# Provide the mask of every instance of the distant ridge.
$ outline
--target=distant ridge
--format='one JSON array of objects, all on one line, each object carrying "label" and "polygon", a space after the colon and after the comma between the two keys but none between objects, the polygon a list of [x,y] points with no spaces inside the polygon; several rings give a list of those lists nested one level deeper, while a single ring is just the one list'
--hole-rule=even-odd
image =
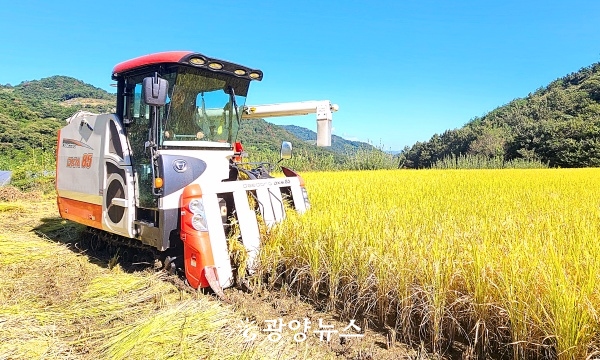
[{"label": "distant ridge", "polygon": [[[332,135],[332,144],[330,148],[333,151],[340,154],[354,154],[360,149],[370,151],[376,151],[378,149],[370,144],[364,142],[348,140],[336,135]],[[316,132],[306,128],[294,125],[284,125],[280,126],[300,139],[311,143],[315,145],[317,136]]]}]

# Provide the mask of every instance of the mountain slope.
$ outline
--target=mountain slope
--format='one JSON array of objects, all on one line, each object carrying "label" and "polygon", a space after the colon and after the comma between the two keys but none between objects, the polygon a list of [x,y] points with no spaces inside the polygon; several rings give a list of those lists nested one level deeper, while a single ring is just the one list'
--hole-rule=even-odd
[{"label": "mountain slope", "polygon": [[461,128],[446,131],[442,134],[435,134],[429,141],[419,142],[404,149],[401,155],[401,164],[406,168],[425,168],[444,158],[469,154],[492,158],[500,157],[505,160],[522,159],[540,161],[554,167],[581,167],[600,166],[600,62],[558,79],[523,98],[519,98],[484,115],[473,119]]},{"label": "mountain slope", "polygon": [[[39,80],[27,81],[15,86],[7,85],[0,85],[0,168],[11,169],[32,158],[35,163],[37,156],[45,156],[51,159],[55,147],[57,130],[64,125],[64,120],[80,109],[96,112],[104,112],[111,111],[114,107],[116,96],[112,94],[73,78],[62,76],[54,76]],[[90,97],[95,100],[81,103],[72,101]]]},{"label": "mountain slope", "polygon": [[[336,135],[332,135],[331,147],[329,148],[334,152],[342,154],[355,154],[359,149],[369,151],[377,151],[378,149],[367,143],[348,140]],[[294,125],[282,125],[283,128],[300,139],[314,145],[316,142],[317,135],[314,131]]]},{"label": "mountain slope", "polygon": [[[0,169],[12,169],[30,160],[48,163],[52,162],[58,128],[64,127],[64,120],[80,109],[98,113],[113,112],[117,96],[73,78],[62,76],[55,76],[39,80],[27,81],[15,86],[7,85],[0,85]],[[252,149],[255,155],[266,155],[269,159],[277,155],[282,141],[292,141],[295,155],[296,153],[308,163],[317,163],[326,159],[332,164],[343,164],[347,157],[328,148],[319,148],[300,139],[283,128],[260,119],[243,121],[238,136],[248,150]],[[42,159],[36,160],[41,155]]]},{"label": "mountain slope", "polygon": [[[279,152],[282,141],[291,141],[294,154],[302,154],[314,160],[325,157],[331,157],[334,163],[339,164],[343,163],[346,158],[343,154],[337,153],[330,148],[316,147],[316,145],[309,143],[298,137],[293,133],[287,130],[285,126],[280,126],[269,123],[263,119],[243,120],[238,135],[238,140],[242,141],[245,148],[260,152]],[[303,130],[310,131],[308,129]]]}]

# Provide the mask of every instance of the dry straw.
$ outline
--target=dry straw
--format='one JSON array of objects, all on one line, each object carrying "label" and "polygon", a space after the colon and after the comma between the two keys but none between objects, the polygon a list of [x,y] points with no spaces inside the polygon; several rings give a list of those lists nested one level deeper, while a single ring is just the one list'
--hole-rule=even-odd
[{"label": "dry straw", "polygon": [[[307,359],[315,355],[321,358],[332,358],[332,352],[321,353],[310,350],[308,345],[284,341],[273,343],[263,336],[252,342],[242,335],[249,324],[229,306],[206,295],[181,292],[174,286],[164,281],[162,273],[147,272],[127,273],[118,265],[109,269],[107,264],[78,252],[72,237],[77,234],[75,226],[56,217],[55,201],[49,199],[34,203],[23,201],[1,203],[0,226],[2,230],[0,237],[0,359],[273,359],[290,358]],[[43,234],[52,234],[53,241]]]}]

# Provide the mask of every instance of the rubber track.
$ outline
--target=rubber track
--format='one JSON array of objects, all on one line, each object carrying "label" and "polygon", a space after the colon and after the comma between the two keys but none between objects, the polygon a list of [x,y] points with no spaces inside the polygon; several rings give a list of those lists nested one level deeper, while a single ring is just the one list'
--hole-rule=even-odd
[{"label": "rubber track", "polygon": [[157,271],[164,273],[163,279],[172,284],[179,290],[188,292],[193,294],[197,293],[197,290],[188,285],[180,268],[175,274],[169,274],[163,267],[166,254],[159,251],[155,248],[145,244],[138,240],[111,233],[91,227],[87,227],[85,232],[91,236],[90,242],[98,241],[98,245],[102,244],[114,249],[118,249],[117,253],[122,254],[127,253],[128,257],[134,258],[136,255],[140,263],[147,263]]}]

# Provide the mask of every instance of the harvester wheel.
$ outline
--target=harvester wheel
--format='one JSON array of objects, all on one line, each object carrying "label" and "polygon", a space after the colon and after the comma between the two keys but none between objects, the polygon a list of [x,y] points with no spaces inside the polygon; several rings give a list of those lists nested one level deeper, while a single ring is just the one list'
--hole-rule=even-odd
[{"label": "harvester wheel", "polygon": [[163,264],[161,260],[155,257],[153,267],[156,271],[163,269]]},{"label": "harvester wheel", "polygon": [[106,246],[99,238],[97,235],[92,235],[89,240],[90,242],[90,248],[93,252],[97,252],[105,250]]},{"label": "harvester wheel", "polygon": [[176,270],[175,260],[178,258],[174,257],[167,256],[165,260],[164,269],[164,270],[168,272],[168,274],[172,275],[176,274]]},{"label": "harvester wheel", "polygon": [[79,243],[76,245],[79,251],[85,251],[90,248],[90,242],[88,237],[84,235],[82,235],[81,234]]}]

